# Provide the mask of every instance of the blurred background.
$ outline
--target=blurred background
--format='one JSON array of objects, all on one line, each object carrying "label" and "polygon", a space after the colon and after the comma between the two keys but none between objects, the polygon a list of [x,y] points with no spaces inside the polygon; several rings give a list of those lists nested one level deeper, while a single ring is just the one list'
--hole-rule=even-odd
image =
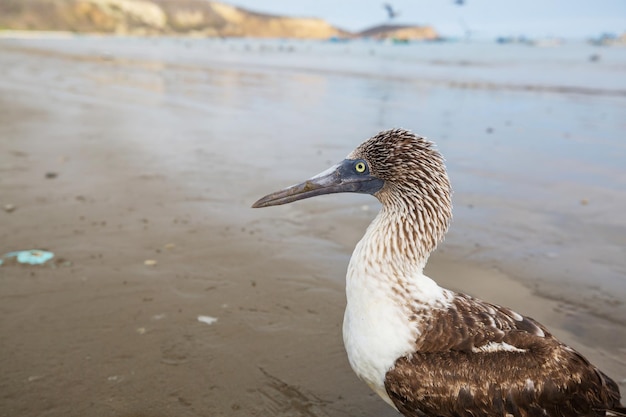
[{"label": "blurred background", "polygon": [[626,148],[626,4],[622,1],[565,1],[407,0],[391,2],[263,1],[228,3],[194,0],[0,0],[0,369],[0,415],[41,416],[101,415],[106,416],[397,416],[352,374],[341,340],[344,277],[351,251],[380,206],[368,195],[334,195],[261,211],[248,208],[260,196],[308,178],[345,157],[359,143],[381,130],[400,126],[432,139],[444,155],[453,186],[454,220],[445,242],[432,257],[426,271],[438,284],[507,306],[537,319],[616,380],[624,393],[626,381]]}]

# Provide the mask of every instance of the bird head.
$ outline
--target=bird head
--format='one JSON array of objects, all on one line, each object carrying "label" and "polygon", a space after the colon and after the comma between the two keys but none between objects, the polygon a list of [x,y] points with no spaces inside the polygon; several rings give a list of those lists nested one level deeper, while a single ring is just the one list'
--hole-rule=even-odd
[{"label": "bird head", "polygon": [[443,205],[450,206],[450,185],[442,156],[434,147],[433,143],[404,129],[392,129],[379,133],[360,145],[348,156],[347,160],[362,160],[367,165],[370,175],[383,181],[383,185],[374,195],[384,204],[414,204],[427,203],[438,206]]},{"label": "bird head", "polygon": [[381,132],[367,140],[350,153],[347,158],[323,172],[301,183],[268,195],[255,202],[253,207],[258,208],[285,204],[319,195],[344,192],[352,192],[372,194],[385,205],[400,204],[435,210],[443,210],[446,218],[450,216],[450,185],[441,154],[434,147],[433,143],[404,129],[392,129]]}]

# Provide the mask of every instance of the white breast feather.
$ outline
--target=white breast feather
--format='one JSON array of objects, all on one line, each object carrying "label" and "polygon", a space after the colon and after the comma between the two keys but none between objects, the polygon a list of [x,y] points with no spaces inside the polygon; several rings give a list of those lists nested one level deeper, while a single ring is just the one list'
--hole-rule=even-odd
[{"label": "white breast feather", "polygon": [[[389,404],[393,405],[384,388],[385,375],[393,366],[397,359],[415,351],[415,342],[419,334],[418,323],[409,320],[406,307],[398,303],[397,297],[393,294],[392,283],[398,280],[396,269],[392,270],[384,259],[378,259],[381,253],[368,243],[375,238],[371,235],[372,225],[353,253],[348,269],[346,284],[347,303],[343,326],[343,338],[349,361],[355,373],[362,379]],[[420,268],[408,277],[404,277],[410,284],[412,306],[428,306],[437,304],[439,308],[448,304],[450,297],[447,290],[440,287],[431,279],[423,275]]]}]

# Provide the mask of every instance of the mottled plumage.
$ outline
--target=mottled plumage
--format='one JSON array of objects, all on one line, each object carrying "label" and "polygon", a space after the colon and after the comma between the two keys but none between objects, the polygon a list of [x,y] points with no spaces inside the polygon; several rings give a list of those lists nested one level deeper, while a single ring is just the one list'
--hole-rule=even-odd
[{"label": "mottled plumage", "polygon": [[541,324],[508,309],[439,287],[433,280],[423,274],[423,269],[430,254],[443,238],[451,220],[451,190],[443,159],[432,143],[406,130],[396,129],[382,132],[357,147],[344,161],[303,183],[269,195],[256,202],[254,208],[282,204],[317,195],[340,192],[371,193],[381,201],[383,207],[355,248],[349,265],[346,280],[347,302],[343,327],[344,341],[350,363],[356,374],[386,401],[406,416],[462,417],[495,416],[531,417],[626,416],[626,410],[619,405],[620,395],[617,385],[576,351],[558,341]]},{"label": "mottled plumage", "polygon": [[605,410],[619,406],[619,392],[616,384],[573,349],[561,343],[537,322],[505,308],[484,302],[458,293],[449,309],[432,315],[425,324],[427,328],[418,341],[415,352],[411,355],[400,358],[386,375],[385,387],[397,408],[406,416],[507,416],[605,416]]}]

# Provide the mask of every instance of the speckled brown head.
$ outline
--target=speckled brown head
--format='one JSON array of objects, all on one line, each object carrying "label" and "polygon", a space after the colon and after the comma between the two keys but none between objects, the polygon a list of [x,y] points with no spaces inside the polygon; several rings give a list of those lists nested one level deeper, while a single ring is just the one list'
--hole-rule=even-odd
[{"label": "speckled brown head", "polygon": [[358,146],[346,159],[304,182],[266,196],[254,203],[255,208],[284,204],[303,199],[325,194],[344,192],[368,193],[377,197],[383,205],[383,209],[390,215],[397,215],[398,219],[413,220],[417,229],[421,229],[424,238],[432,241],[428,249],[433,249],[446,231],[451,217],[451,189],[442,156],[434,147],[433,143],[405,129],[391,129],[379,133]]},{"label": "speckled brown head", "polygon": [[414,203],[418,200],[427,199],[433,206],[437,206],[445,211],[449,210],[442,206],[450,207],[450,185],[442,156],[434,147],[433,143],[404,129],[391,129],[379,133],[356,148],[347,158],[353,160],[364,159],[367,163],[372,175],[385,181],[383,187],[375,194],[383,204],[387,203],[389,198],[409,200]]}]

